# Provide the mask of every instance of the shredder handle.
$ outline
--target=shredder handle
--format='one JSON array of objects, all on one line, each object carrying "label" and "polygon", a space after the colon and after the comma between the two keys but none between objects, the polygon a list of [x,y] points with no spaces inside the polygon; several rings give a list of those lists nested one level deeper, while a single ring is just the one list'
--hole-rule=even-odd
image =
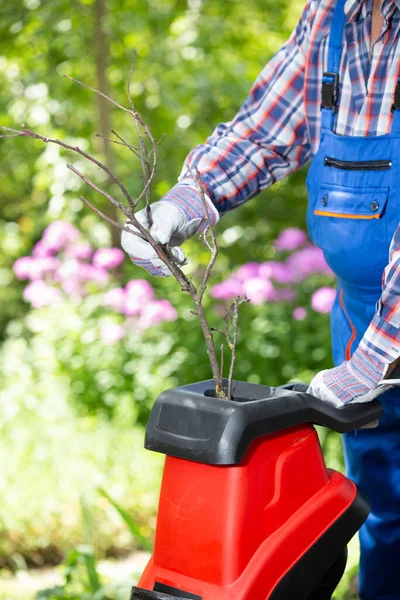
[{"label": "shredder handle", "polygon": [[[382,415],[382,404],[376,399],[372,401],[364,403],[358,403],[343,405],[343,407],[337,408],[335,410],[339,411],[342,415],[347,417],[347,422],[350,423],[354,421],[356,427],[361,416],[365,420],[368,414],[368,419],[366,425],[376,423]],[[309,385],[301,382],[292,382],[278,387],[277,389],[282,389],[294,391],[311,397],[315,399],[316,397],[307,393]]]}]

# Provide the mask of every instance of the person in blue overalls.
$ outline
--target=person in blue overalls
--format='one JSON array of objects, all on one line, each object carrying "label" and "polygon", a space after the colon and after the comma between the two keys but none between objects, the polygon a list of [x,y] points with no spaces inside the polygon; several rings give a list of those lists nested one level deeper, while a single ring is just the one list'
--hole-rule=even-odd
[{"label": "person in blue overalls", "polygon": [[[266,66],[254,84],[248,97],[232,121],[220,124],[206,142],[194,148],[187,158],[177,185],[152,207],[153,222],[151,232],[157,241],[170,244],[177,264],[185,264],[186,258],[180,246],[184,240],[205,227],[204,208],[187,166],[198,168],[206,190],[210,220],[215,224],[220,216],[258,194],[262,190],[312,160],[307,182],[309,193],[307,222],[311,238],[323,251],[327,261],[338,277],[338,291],[332,314],[332,340],[335,367],[316,375],[309,388],[312,393],[337,406],[349,402],[367,402],[379,394],[385,411],[377,428],[346,434],[344,441],[347,473],[372,500],[372,513],[361,531],[360,596],[362,600],[400,600],[400,392],[394,372],[400,353],[400,0],[309,0],[296,29],[288,41]],[[122,245],[134,262],[155,275],[166,276],[170,273],[146,242],[128,233],[122,233]],[[146,225],[146,211],[140,211],[139,218]],[[394,388],[387,391],[388,381]]]}]

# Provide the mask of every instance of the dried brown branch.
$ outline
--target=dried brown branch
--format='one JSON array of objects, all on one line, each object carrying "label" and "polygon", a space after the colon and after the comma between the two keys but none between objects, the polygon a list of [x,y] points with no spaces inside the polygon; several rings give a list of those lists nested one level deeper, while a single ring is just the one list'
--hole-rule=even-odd
[{"label": "dried brown branch", "polygon": [[[110,178],[121,190],[129,205],[133,208],[133,201],[125,187],[119,179],[113,174],[109,168],[100,161],[81,149],[79,146],[72,146],[56,138],[52,138],[42,135],[31,130],[22,123],[22,131],[13,130],[22,137],[29,137],[43,141],[45,143],[52,143],[79,154],[103,170]],[[118,207],[127,215],[125,216],[132,216],[126,207],[120,202]],[[8,128],[0,127],[1,131]]]},{"label": "dried brown branch", "polygon": [[67,164],[67,168],[70,170],[93,189],[102,195],[123,212],[128,219],[130,217],[130,213],[125,207],[122,203],[117,200],[112,196],[93,182],[79,171],[72,164]]},{"label": "dried brown branch", "polygon": [[237,296],[233,301],[231,308],[231,319],[233,331],[233,335],[231,351],[231,361],[228,378],[228,389],[227,391],[228,399],[232,399],[232,387],[234,368],[236,359],[236,355],[238,336],[238,326],[239,306],[243,303],[248,301],[247,297],[243,297]]},{"label": "dried brown branch", "polygon": [[[148,224],[150,229],[153,223],[150,205],[150,185],[156,170],[156,163],[157,159],[156,150],[157,143],[150,132],[150,130],[135,117],[135,124],[139,145],[139,151],[144,188],[141,194],[136,201],[137,206],[144,195],[146,199],[146,208]],[[132,100],[131,87],[136,55],[135,51],[133,50],[130,69],[128,80],[127,93],[132,113],[136,115],[137,113]],[[151,142],[152,146],[153,160],[152,168],[150,165],[148,152],[141,133],[141,126],[142,126],[145,133]]]},{"label": "dried brown branch", "polygon": [[[139,158],[141,157],[138,153],[138,148],[134,146],[128,144],[127,142],[123,141],[118,141],[111,138],[106,137],[101,134],[97,133],[96,135],[95,133],[95,137],[98,137],[110,143],[112,143],[118,145],[127,147],[130,150]],[[115,135],[117,135],[114,131],[113,129],[112,132]]]},{"label": "dried brown branch", "polygon": [[[4,131],[9,131],[14,133],[15,135],[16,133],[15,137],[23,136],[25,134],[19,130],[14,129],[3,126],[1,126],[0,129]],[[8,135],[2,135],[0,138],[10,137]]]},{"label": "dried brown branch", "polygon": [[[203,241],[209,250],[210,250],[211,256],[209,263],[206,268],[198,292],[198,297],[201,301],[207,288],[207,287],[210,276],[218,255],[218,247],[214,228],[211,222],[204,188],[202,183],[200,174],[197,167],[193,170],[189,168],[190,173],[195,182],[201,198],[207,220],[207,226],[203,234]],[[208,241],[207,236],[209,232],[211,237],[211,242]]]},{"label": "dried brown branch", "polygon": [[[126,218],[124,225],[106,215],[84,197],[80,197],[83,203],[100,217],[118,229],[128,232],[147,241],[178,282],[182,291],[187,292],[195,304],[195,310],[191,311],[199,320],[205,341],[215,384],[217,397],[231,398],[233,369],[235,363],[238,332],[238,311],[240,304],[247,300],[239,297],[234,300],[230,311],[224,319],[225,330],[210,327],[203,305],[203,299],[219,252],[214,228],[211,221],[205,193],[200,174],[196,166],[190,173],[197,186],[204,209],[204,217],[207,223],[202,239],[211,255],[198,289],[175,262],[168,247],[155,242],[149,231],[152,223],[150,200],[150,188],[156,172],[157,164],[157,146],[163,136],[159,140],[155,140],[146,124],[134,106],[131,95],[131,85],[135,62],[135,54],[133,52],[127,90],[130,108],[126,108],[102,92],[76,79],[66,75],[64,77],[93,92],[133,117],[138,138],[138,146],[129,145],[123,137],[112,130],[116,140],[97,134],[105,140],[128,148],[140,161],[143,183],[143,188],[138,197],[134,200],[118,177],[104,164],[77,146],[73,146],[55,138],[46,137],[33,131],[22,125],[22,131],[4,127],[0,127],[6,134],[0,137],[29,137],[43,142],[56,144],[83,157],[105,172],[122,193],[126,204],[107,192],[72,165],[68,164],[68,168],[86,184],[120,210]],[[220,347],[220,366],[213,338],[214,331],[224,335],[232,352],[227,390],[224,386],[223,380],[224,360],[224,343]],[[148,220],[148,228],[143,227],[135,215],[135,210],[144,197]],[[234,333],[230,336],[230,319]],[[128,226],[134,226],[134,231]]]},{"label": "dried brown branch", "polygon": [[8,138],[11,138],[20,137],[20,133],[18,133],[14,134],[2,135],[1,134],[0,139]]},{"label": "dried brown branch", "polygon": [[94,212],[99,216],[110,224],[119,229],[127,232],[138,237],[143,238],[140,234],[133,231],[127,227],[112,219],[106,215],[96,207],[92,204],[84,197],[81,194],[80,198],[83,203]]}]

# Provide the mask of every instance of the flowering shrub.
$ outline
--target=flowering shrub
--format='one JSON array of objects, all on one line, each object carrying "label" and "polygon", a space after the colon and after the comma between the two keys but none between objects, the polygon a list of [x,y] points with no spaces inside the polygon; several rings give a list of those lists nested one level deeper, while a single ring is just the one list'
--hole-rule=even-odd
[{"label": "flowering shrub", "polygon": [[[125,255],[117,248],[93,249],[70,224],[56,221],[46,229],[30,255],[18,259],[14,265],[15,275],[27,283],[23,295],[32,308],[22,323],[14,322],[9,326],[6,347],[15,364],[16,373],[29,370],[39,382],[37,391],[30,390],[39,400],[42,388],[54,389],[56,384],[65,386],[64,393],[81,414],[103,414],[112,419],[125,402],[135,420],[145,424],[154,399],[166,388],[210,378],[210,370],[198,322],[191,312],[191,303],[170,279],[133,279],[121,286],[113,269],[119,266]],[[320,251],[311,245],[301,230],[289,227],[265,248],[271,259],[263,262],[247,262],[226,278],[212,287],[205,307],[212,326],[220,326],[225,303],[237,295],[246,293],[251,302],[242,307],[239,323],[240,330],[235,377],[242,380],[277,385],[292,379],[310,380],[317,370],[332,366],[329,348],[329,321],[327,317],[335,295],[332,274]],[[126,267],[134,276],[138,271],[128,263]],[[27,335],[23,345],[21,339],[26,330]],[[189,258],[189,266],[197,263]],[[179,318],[174,306],[179,306]],[[160,293],[169,299],[160,299]]]},{"label": "flowering shrub", "polygon": [[[20,280],[30,280],[24,290],[24,299],[36,309],[58,305],[67,300],[78,301],[86,297],[90,291],[103,290],[113,282],[112,270],[119,266],[126,257],[120,248],[102,248],[95,250],[86,242],[81,241],[79,231],[69,223],[61,221],[54,221],[45,230],[40,241],[35,245],[30,256],[21,257],[14,264],[14,272]],[[146,280],[132,280],[124,288],[114,287],[104,291],[104,306],[125,317],[124,323],[107,323],[100,328],[100,338],[104,344],[113,344],[123,338],[130,329],[142,330],[165,321],[174,321],[178,314],[169,301],[156,299],[152,286]]]},{"label": "flowering shrub", "polygon": [[[214,286],[212,290],[212,296],[219,300],[229,300],[238,295],[246,294],[251,303],[257,305],[267,302],[271,303],[282,302],[293,302],[299,298],[302,283],[312,276],[318,274],[333,277],[333,273],[325,261],[322,251],[311,244],[303,231],[294,227],[284,229],[275,241],[274,246],[280,260],[268,261],[260,263],[250,262],[240,267],[236,272],[223,282]],[[335,296],[335,288],[325,285],[314,292],[311,297],[311,308],[315,311],[325,314],[330,312]],[[308,314],[305,307],[298,306],[293,310],[292,317],[299,321],[304,320]]]}]

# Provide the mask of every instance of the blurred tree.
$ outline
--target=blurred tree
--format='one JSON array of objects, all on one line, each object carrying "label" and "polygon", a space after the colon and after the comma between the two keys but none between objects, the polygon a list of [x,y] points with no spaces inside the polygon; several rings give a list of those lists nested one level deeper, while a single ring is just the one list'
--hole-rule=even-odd
[{"label": "blurred tree", "polygon": [[[93,137],[95,133],[109,131],[112,118],[114,127],[129,138],[132,125],[101,103],[89,92],[61,78],[63,72],[106,90],[109,86],[119,101],[124,102],[131,50],[135,48],[139,54],[133,88],[134,100],[156,136],[167,134],[160,148],[159,171],[154,191],[156,200],[172,186],[180,171],[183,160],[190,148],[204,140],[218,122],[230,119],[246,96],[251,84],[268,59],[287,38],[301,9],[301,2],[285,0],[277,5],[273,0],[234,1],[222,4],[219,0],[147,0],[133,4],[125,0],[55,0],[51,3],[40,0],[18,0],[14,3],[3,3],[0,9],[0,122],[7,127],[24,123],[49,135],[79,139],[104,154],[134,195],[141,187],[138,165],[133,163],[131,156],[116,146],[113,151]],[[9,318],[22,313],[21,288],[13,279],[10,267],[15,258],[27,252],[50,220],[61,217],[79,222],[83,230],[107,243],[109,236],[78,200],[80,184],[65,169],[65,156],[31,141],[10,139],[0,143],[0,175],[2,182],[0,212],[0,301],[4,306],[0,319],[0,332]],[[278,229],[287,222],[304,222],[303,179],[295,176],[289,184],[283,184],[241,210],[240,223],[252,229],[252,247],[239,239],[229,253],[229,267],[261,255],[265,237],[273,221]],[[236,213],[224,220],[229,228],[239,217]],[[268,194],[268,211],[262,207]]]}]

